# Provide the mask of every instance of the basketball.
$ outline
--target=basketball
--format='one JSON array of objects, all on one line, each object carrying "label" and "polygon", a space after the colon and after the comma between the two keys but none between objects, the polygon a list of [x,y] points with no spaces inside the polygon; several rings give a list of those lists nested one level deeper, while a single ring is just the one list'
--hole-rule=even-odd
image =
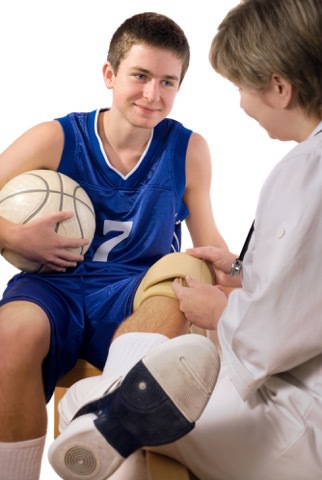
[{"label": "basketball", "polygon": [[[93,205],[88,195],[79,184],[64,174],[49,170],[32,170],[21,174],[10,180],[0,191],[0,216],[15,223],[24,224],[41,217],[60,211],[73,211],[74,215],[71,219],[55,224],[55,231],[61,235],[71,238],[84,238],[92,241],[95,230],[95,214]],[[49,271],[46,267],[36,262],[31,261],[12,251],[3,249],[0,253],[10,263],[22,271],[33,273],[39,273]],[[84,255],[90,246],[86,246],[70,250],[76,253]]]}]

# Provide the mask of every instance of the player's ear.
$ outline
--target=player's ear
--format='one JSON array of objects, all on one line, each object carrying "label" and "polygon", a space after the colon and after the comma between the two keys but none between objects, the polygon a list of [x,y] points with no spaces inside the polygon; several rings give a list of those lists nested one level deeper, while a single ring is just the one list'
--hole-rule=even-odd
[{"label": "player's ear", "polygon": [[113,80],[115,76],[114,74],[114,70],[110,62],[106,62],[103,67],[103,76],[106,87],[109,89],[113,88]]},{"label": "player's ear", "polygon": [[293,96],[293,87],[291,83],[279,75],[273,74],[271,78],[271,85],[274,90],[275,94],[275,98],[278,100],[279,106],[283,108],[287,108],[290,104],[292,100]]}]

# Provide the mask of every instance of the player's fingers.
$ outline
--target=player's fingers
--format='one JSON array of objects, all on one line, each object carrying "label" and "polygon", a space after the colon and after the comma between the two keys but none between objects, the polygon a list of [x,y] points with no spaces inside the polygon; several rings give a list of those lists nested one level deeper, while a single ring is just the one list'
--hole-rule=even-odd
[{"label": "player's fingers", "polygon": [[60,254],[60,256],[57,256],[49,261],[48,260],[45,264],[46,267],[56,271],[64,271],[68,268],[76,267],[79,262],[83,261],[84,257],[81,255],[77,254],[73,254],[70,252],[65,252],[65,254]]},{"label": "player's fingers", "polygon": [[75,238],[70,238],[63,235],[59,235],[61,236],[61,240],[59,244],[61,248],[68,249],[78,249],[86,246],[90,244],[90,240],[89,239]]},{"label": "player's fingers", "polygon": [[65,221],[73,217],[74,216],[74,212],[72,211],[59,211],[50,214],[49,213],[47,217],[48,221],[50,221],[56,223]]},{"label": "player's fingers", "polygon": [[84,257],[79,251],[77,252],[67,249],[61,249],[57,254],[55,258],[56,263],[65,266],[66,263],[70,263],[81,262],[84,260]]}]

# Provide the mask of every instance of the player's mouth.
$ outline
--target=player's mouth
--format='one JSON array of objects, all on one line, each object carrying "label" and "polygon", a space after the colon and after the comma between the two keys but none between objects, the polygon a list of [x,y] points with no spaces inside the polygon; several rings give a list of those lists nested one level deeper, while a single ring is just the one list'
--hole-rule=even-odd
[{"label": "player's mouth", "polygon": [[156,113],[158,113],[162,110],[159,108],[157,108],[149,106],[139,104],[135,104],[136,107],[144,113],[147,114],[152,115]]}]

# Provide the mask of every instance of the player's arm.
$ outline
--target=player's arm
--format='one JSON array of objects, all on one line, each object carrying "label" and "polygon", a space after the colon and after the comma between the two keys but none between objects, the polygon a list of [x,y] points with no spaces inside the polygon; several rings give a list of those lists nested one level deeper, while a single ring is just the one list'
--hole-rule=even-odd
[{"label": "player's arm", "polygon": [[[33,261],[37,261],[55,270],[61,271],[70,266],[75,266],[83,257],[68,250],[70,248],[78,248],[84,240],[66,238],[55,233],[54,226],[57,222],[69,219],[72,214],[65,212],[59,213],[35,220],[24,225],[17,225],[5,219],[0,217],[0,249],[6,248],[14,251]],[[62,154],[64,142],[63,130],[58,122],[54,121],[40,124],[27,131],[11,144],[0,156],[0,189],[12,178],[26,171],[37,169],[46,169],[57,170]]]},{"label": "player's arm", "polygon": [[[205,139],[200,134],[192,133],[188,148],[186,162],[186,188],[184,196],[184,201],[190,213],[186,220],[187,225],[194,247],[218,247],[228,254],[228,248],[224,239],[218,229],[213,214],[210,190],[211,188],[212,165],[210,153],[208,145]],[[215,282],[225,285],[224,291],[228,295],[233,287],[235,289],[236,283],[226,282],[226,275],[222,279],[221,271],[218,275],[212,267],[212,264],[205,259],[213,271]]]},{"label": "player's arm", "polygon": [[0,156],[0,188],[2,188],[10,179],[23,172],[36,169],[44,169],[57,170],[62,154],[64,143],[64,135],[60,124],[56,121],[51,121],[42,123],[33,127],[24,133],[2,152]]},{"label": "player's arm", "polygon": [[210,153],[208,145],[205,139],[197,133],[192,133],[188,147],[186,161],[186,187],[183,200],[189,210],[189,214],[186,220],[186,223],[194,246],[213,246],[227,248],[227,244],[218,230],[213,214],[210,190],[211,186],[212,166]]}]

